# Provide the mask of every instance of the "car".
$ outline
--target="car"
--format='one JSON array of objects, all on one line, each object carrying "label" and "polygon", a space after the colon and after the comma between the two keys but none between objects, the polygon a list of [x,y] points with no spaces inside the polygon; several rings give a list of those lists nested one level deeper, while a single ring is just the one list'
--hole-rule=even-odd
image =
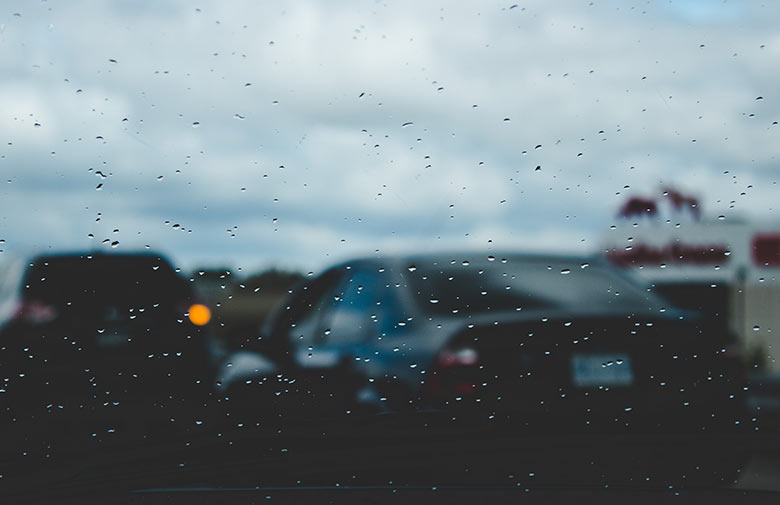
[{"label": "car", "polygon": [[211,311],[199,302],[190,285],[162,255],[150,252],[121,254],[87,252],[39,256],[28,263],[21,278],[14,314],[0,332],[0,367],[3,371],[3,416],[10,424],[41,430],[49,437],[62,433],[101,437],[134,430],[144,434],[154,419],[173,420],[186,409],[195,410],[208,392],[212,372],[207,329]]},{"label": "car", "polygon": [[435,411],[494,422],[504,421],[525,426],[603,427],[706,430],[739,424],[743,409],[744,372],[734,337],[726,329],[696,313],[679,310],[609,265],[594,258],[481,253],[360,259],[339,264],[294,290],[273,316],[266,331],[257,338],[255,350],[279,364],[276,368],[261,360],[265,374],[252,382],[250,369],[230,372],[242,380],[223,383],[219,387],[243,398],[260,397],[262,389],[293,398],[296,406],[307,402],[330,411],[408,412]]}]

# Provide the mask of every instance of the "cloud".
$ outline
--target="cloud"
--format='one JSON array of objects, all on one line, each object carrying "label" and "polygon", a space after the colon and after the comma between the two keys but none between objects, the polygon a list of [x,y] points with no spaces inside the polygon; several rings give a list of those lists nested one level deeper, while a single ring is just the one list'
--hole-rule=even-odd
[{"label": "cloud", "polygon": [[7,251],[78,249],[118,240],[118,249],[153,247],[167,252],[182,265],[215,264],[254,268],[278,263],[312,269],[349,256],[388,251],[502,247],[583,251],[599,242],[627,194],[655,194],[661,184],[678,184],[698,194],[708,214],[743,213],[762,220],[775,216],[776,154],[780,101],[774,94],[780,41],[770,20],[779,13],[776,6],[725,6],[696,1],[634,5],[621,2],[527,2],[514,8],[503,2],[479,2],[445,6],[400,2],[192,3],[180,2],[14,4],[1,22],[0,41],[5,49],[0,84],[0,217]]}]

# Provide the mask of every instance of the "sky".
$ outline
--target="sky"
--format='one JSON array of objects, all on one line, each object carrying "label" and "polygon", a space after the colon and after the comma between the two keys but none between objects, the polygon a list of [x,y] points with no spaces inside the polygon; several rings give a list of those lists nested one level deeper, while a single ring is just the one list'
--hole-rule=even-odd
[{"label": "sky", "polygon": [[774,2],[658,1],[476,1],[472,2],[366,1],[227,2],[155,1],[50,1],[2,3],[0,18],[0,257],[85,250],[162,251],[180,267],[225,266],[246,272],[271,267],[315,270],[353,256],[451,250],[595,251],[627,196],[655,197],[666,184],[699,198],[705,218],[776,220],[780,107],[780,5]]}]

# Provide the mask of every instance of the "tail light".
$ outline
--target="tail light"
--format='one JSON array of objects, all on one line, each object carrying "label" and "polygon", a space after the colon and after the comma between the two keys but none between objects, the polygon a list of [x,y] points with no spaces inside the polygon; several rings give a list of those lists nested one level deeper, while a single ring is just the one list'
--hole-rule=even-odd
[{"label": "tail light", "polygon": [[477,365],[479,358],[478,352],[474,348],[465,347],[453,350],[446,349],[440,353],[437,359],[438,368],[464,367],[463,366],[469,367]]},{"label": "tail light", "polygon": [[455,394],[460,395],[474,393],[477,388],[480,358],[477,350],[470,347],[460,347],[458,348],[448,348],[441,351],[435,361],[434,369],[426,381],[424,388],[426,393],[437,395],[446,395]]},{"label": "tail light", "polygon": [[21,302],[15,313],[14,318],[15,319],[34,324],[45,324],[55,320],[58,314],[57,309],[53,306],[37,300],[26,300]]}]

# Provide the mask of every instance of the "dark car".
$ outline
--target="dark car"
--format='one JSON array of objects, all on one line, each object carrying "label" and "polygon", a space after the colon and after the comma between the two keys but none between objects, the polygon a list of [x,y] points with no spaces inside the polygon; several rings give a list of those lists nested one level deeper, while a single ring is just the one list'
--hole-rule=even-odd
[{"label": "dark car", "polygon": [[24,431],[40,429],[48,436],[60,432],[100,439],[136,430],[140,436],[150,425],[153,413],[159,420],[173,421],[186,409],[193,410],[202,402],[211,379],[209,349],[205,328],[209,318],[209,309],[199,303],[187,280],[180,276],[163,256],[151,253],[125,254],[84,253],[38,257],[28,264],[21,283],[15,315],[4,326],[0,334],[0,369],[3,373],[2,415],[5,421]]},{"label": "dark car", "polygon": [[377,411],[440,411],[492,422],[502,420],[521,425],[609,426],[629,429],[641,426],[706,430],[716,426],[738,426],[743,410],[743,372],[733,337],[722,327],[692,312],[678,310],[607,265],[590,259],[474,254],[355,260],[334,267],[297,289],[277,311],[267,332],[258,339],[256,349],[275,360],[279,367],[260,370],[231,370],[228,376],[241,378],[219,386],[252,399],[252,391],[273,390],[276,396],[295,397],[296,406],[308,402],[342,412],[362,408]]}]

